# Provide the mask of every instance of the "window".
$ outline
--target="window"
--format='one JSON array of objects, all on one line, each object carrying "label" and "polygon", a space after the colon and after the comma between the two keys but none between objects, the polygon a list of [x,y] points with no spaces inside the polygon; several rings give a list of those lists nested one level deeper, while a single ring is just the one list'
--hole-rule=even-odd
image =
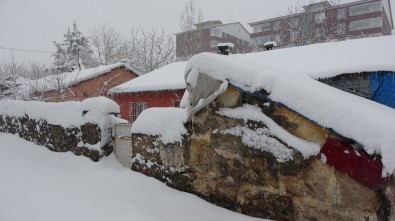
[{"label": "window", "polygon": [[254,25],[253,27],[252,25],[253,31],[253,33],[256,33],[261,32],[261,26],[259,25]]},{"label": "window", "polygon": [[297,41],[295,40],[297,40],[299,36],[299,32],[295,31],[291,31],[290,34],[291,42],[293,43]]},{"label": "window", "polygon": [[275,21],[273,25],[274,27],[274,31],[279,31],[281,28],[281,21]]},{"label": "window", "polygon": [[365,20],[352,21],[350,24],[349,30],[352,31],[360,30],[365,29],[381,27],[382,25],[382,18],[380,17],[375,17],[377,18],[363,19]]},{"label": "window", "polygon": [[299,17],[295,17],[290,19],[290,23],[293,28],[295,28],[299,26],[300,21]]},{"label": "window", "polygon": [[279,34],[275,34],[274,37],[274,41],[278,42],[282,42],[281,35]]},{"label": "window", "polygon": [[253,26],[252,28],[254,29],[254,33],[262,32],[266,31],[270,31],[272,28],[272,26],[270,22],[267,22],[265,23]]},{"label": "window", "polygon": [[267,23],[260,24],[253,26],[254,33],[264,32],[266,31],[270,31],[271,29],[271,23],[269,22],[265,22]]},{"label": "window", "polygon": [[257,37],[252,39],[255,44],[258,45],[263,45],[264,43],[272,40],[271,36],[259,36],[261,37]]},{"label": "window", "polygon": [[326,19],[325,12],[320,12],[316,14],[315,15],[315,22],[318,23],[323,23],[325,20]]},{"label": "window", "polygon": [[346,23],[339,23],[341,24],[337,24],[337,34],[344,34],[346,31]]},{"label": "window", "polygon": [[375,2],[371,3],[368,3],[356,6],[350,7],[350,16],[359,15],[374,12],[381,11],[382,7],[381,2]]},{"label": "window", "polygon": [[132,102],[131,104],[130,102],[129,117],[129,121],[132,123],[136,120],[139,115],[146,109],[147,109],[147,102]]},{"label": "window", "polygon": [[212,28],[211,30],[210,28],[210,35],[213,36],[219,37],[222,38],[222,31],[220,29],[216,28]]},{"label": "window", "polygon": [[182,101],[178,100],[173,100],[172,102],[172,106],[175,107],[180,107],[180,102]]},{"label": "window", "polygon": [[325,37],[326,33],[326,31],[325,27],[321,26],[322,27],[318,27],[316,30],[316,37],[317,39],[321,39],[321,38]]},{"label": "window", "polygon": [[346,17],[346,12],[345,8],[339,8],[337,13],[337,17],[340,21],[340,19],[345,19]]},{"label": "window", "polygon": [[263,32],[268,31],[272,30],[271,29],[271,23],[268,22],[261,25],[261,27]]}]

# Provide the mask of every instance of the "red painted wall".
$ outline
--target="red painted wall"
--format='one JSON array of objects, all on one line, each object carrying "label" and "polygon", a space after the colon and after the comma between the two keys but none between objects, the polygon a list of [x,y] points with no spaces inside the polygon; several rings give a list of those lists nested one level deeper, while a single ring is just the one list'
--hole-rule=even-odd
[{"label": "red painted wall", "polygon": [[185,90],[183,89],[181,90],[164,91],[148,92],[142,92],[128,93],[116,94],[112,95],[112,99],[120,106],[121,117],[126,120],[130,121],[129,114],[130,107],[130,103],[135,102],[147,102],[147,108],[156,107],[173,107],[173,101],[177,100],[181,100]]}]

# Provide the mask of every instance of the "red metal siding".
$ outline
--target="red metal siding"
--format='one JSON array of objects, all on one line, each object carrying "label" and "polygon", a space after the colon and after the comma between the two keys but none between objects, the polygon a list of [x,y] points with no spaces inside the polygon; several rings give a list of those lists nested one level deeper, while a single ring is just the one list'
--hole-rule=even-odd
[{"label": "red metal siding", "polygon": [[130,103],[135,102],[147,102],[147,108],[156,107],[173,107],[173,101],[177,100],[181,100],[185,90],[174,90],[172,91],[168,91],[146,92],[128,93],[118,94],[113,95],[112,98],[120,107],[121,116],[122,118],[130,121],[129,116]]},{"label": "red metal siding", "polygon": [[326,161],[327,164],[334,167],[337,170],[344,173],[350,177],[361,183],[366,186],[374,190],[378,190],[384,188],[386,184],[386,180],[382,177],[382,173],[383,165],[381,161],[378,157],[368,155],[365,151],[361,150],[361,151],[354,150],[352,146],[346,144],[338,140],[329,138],[325,143],[321,149],[319,157],[322,159],[323,155],[325,155]]}]

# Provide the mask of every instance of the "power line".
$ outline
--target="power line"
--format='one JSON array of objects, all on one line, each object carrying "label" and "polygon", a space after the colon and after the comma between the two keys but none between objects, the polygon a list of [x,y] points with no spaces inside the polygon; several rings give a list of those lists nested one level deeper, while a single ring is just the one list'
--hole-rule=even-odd
[{"label": "power line", "polygon": [[0,49],[2,49],[16,51],[20,51],[34,53],[54,53],[52,52],[37,51],[31,50],[20,49],[10,48],[0,46]]}]

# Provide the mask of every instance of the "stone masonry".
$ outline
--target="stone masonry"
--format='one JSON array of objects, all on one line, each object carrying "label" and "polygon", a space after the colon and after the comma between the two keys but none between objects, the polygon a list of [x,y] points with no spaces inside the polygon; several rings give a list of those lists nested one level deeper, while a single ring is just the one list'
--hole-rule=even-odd
[{"label": "stone masonry", "polygon": [[85,145],[94,145],[101,141],[101,130],[98,125],[89,123],[84,124],[80,128],[76,127],[64,128],[58,125],[53,125],[42,119],[38,120],[30,118],[26,115],[20,118],[0,115],[0,132],[15,134],[27,140],[35,143],[38,145],[42,145],[53,151],[60,152],[65,152],[70,151],[77,155],[82,155],[87,157],[94,161],[99,161],[101,157],[109,155],[112,151],[112,143],[110,142],[104,145],[103,146],[101,151],[94,149],[90,149]]},{"label": "stone masonry", "polygon": [[[271,219],[280,221],[285,220],[322,220],[389,221],[395,219],[394,207],[395,201],[394,178],[390,178],[387,188],[376,191],[368,188],[344,174],[329,166],[315,156],[306,159],[295,149],[288,147],[294,151],[293,160],[281,163],[270,153],[249,147],[243,144],[241,137],[220,132],[233,127],[240,126],[255,130],[268,127],[261,122],[237,120],[220,115],[216,112],[223,107],[236,107],[248,104],[259,106],[263,112],[290,133],[301,138],[321,144],[329,137],[337,136],[313,123],[284,107],[278,106],[274,103],[265,103],[253,97],[228,88],[227,92],[220,96],[213,102],[193,115],[190,122],[185,126],[190,130],[181,143],[163,145],[158,138],[142,134],[133,134],[132,170],[138,171],[156,178],[177,189],[195,194],[212,203],[231,210],[251,216]],[[276,140],[285,145],[278,137],[272,136]]]}]

